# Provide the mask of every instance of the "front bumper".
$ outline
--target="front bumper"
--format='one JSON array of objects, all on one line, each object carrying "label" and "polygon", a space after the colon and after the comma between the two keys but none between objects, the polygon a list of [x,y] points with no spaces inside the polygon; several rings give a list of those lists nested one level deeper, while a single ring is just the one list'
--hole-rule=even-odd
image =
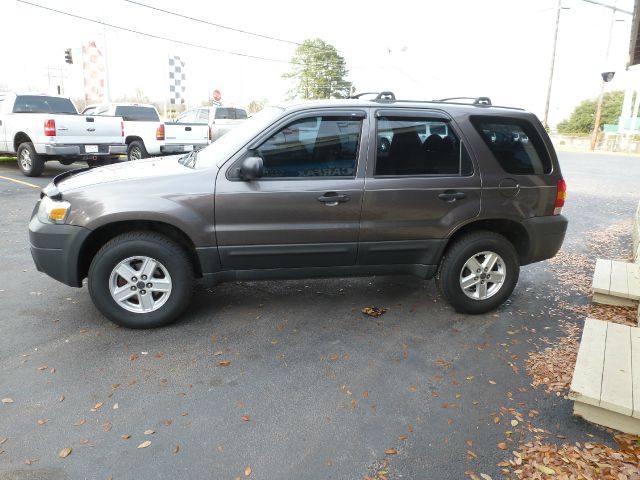
[{"label": "front bumper", "polygon": [[183,144],[185,145],[179,144],[174,145],[168,144],[170,145],[162,145],[160,148],[161,153],[165,154],[178,153],[184,153],[189,152],[193,150],[198,150],[207,146],[209,144]]},{"label": "front bumper", "polygon": [[562,215],[554,215],[556,216],[535,217],[525,220],[521,223],[528,233],[529,243],[529,247],[527,255],[522,260],[522,265],[536,262],[551,258],[560,250],[565,236],[568,224],[567,218]]},{"label": "front bumper", "polygon": [[83,278],[80,278],[79,265],[80,250],[84,242],[91,232],[88,228],[70,225],[48,224],[42,223],[37,217],[38,201],[29,225],[29,235],[31,247],[31,253],[35,264],[38,271],[45,273],[51,277],[67,285],[74,287],[81,287]]},{"label": "front bumper", "polygon": [[43,144],[36,147],[36,151],[41,154],[55,156],[88,156],[119,155],[123,155],[127,153],[127,146],[123,144],[121,145],[95,145],[97,148],[97,152],[87,152],[86,149],[87,145],[57,145]]}]

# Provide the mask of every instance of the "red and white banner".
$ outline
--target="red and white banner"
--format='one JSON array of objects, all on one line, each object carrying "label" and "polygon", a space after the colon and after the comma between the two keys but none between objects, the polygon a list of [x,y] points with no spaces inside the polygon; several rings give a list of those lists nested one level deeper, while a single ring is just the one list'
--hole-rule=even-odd
[{"label": "red and white banner", "polygon": [[104,57],[96,45],[95,41],[92,41],[84,45],[82,50],[83,56],[84,85],[85,97],[86,104],[101,102],[105,99],[105,83],[106,73]]}]

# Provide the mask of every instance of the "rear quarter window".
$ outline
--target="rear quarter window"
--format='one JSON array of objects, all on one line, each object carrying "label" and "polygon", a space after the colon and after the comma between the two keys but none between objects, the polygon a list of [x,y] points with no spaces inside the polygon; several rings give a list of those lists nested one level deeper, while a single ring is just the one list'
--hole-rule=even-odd
[{"label": "rear quarter window", "polygon": [[62,114],[77,114],[76,108],[70,100],[66,98],[41,96],[39,95],[21,95],[16,98],[13,110],[13,113],[39,113]]},{"label": "rear quarter window", "polygon": [[159,116],[155,109],[150,107],[132,106],[117,106],[115,112],[115,116],[120,116],[126,121],[159,121]]},{"label": "rear quarter window", "polygon": [[529,121],[522,119],[511,119],[499,117],[486,117],[472,116],[471,122],[504,171],[514,175],[534,175],[547,174],[552,171],[552,162],[540,136],[534,127]]}]

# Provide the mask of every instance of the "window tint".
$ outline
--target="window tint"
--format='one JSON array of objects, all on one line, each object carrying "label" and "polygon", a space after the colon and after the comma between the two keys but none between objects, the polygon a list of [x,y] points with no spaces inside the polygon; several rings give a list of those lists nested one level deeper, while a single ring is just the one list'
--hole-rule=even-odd
[{"label": "window tint", "polygon": [[389,117],[380,117],[377,122],[377,157],[375,175],[409,176],[422,175],[447,175],[451,176],[470,175],[474,172],[469,156],[461,145],[459,139],[448,125],[440,120],[421,118]]},{"label": "window tint", "polygon": [[151,107],[137,106],[117,106],[115,112],[115,116],[120,116],[126,121],[159,121],[159,116],[155,109]]},{"label": "window tint", "polygon": [[499,118],[483,117],[472,117],[471,121],[483,139],[494,155],[500,165],[507,173],[525,175],[551,173],[551,162],[540,137],[531,124],[526,121],[503,120]]},{"label": "window tint", "polygon": [[246,119],[247,117],[246,111],[242,109],[231,108],[217,107],[215,110],[215,119]]},{"label": "window tint", "polygon": [[73,104],[69,99],[56,97],[52,97],[33,95],[23,95],[21,96],[17,96],[13,110],[14,113],[42,113],[65,114],[78,114]]},{"label": "window tint", "polygon": [[264,177],[278,178],[305,177],[351,177],[355,176],[358,149],[362,120],[351,117],[319,117],[306,118],[295,121],[279,131],[256,149],[256,154],[262,158],[264,163]]}]

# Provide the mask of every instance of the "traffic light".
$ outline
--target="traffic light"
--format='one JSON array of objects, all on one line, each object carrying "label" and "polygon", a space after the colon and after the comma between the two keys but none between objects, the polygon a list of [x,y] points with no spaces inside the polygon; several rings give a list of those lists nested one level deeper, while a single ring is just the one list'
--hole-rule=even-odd
[{"label": "traffic light", "polygon": [[69,48],[65,50],[65,62],[69,64],[73,64],[72,51],[72,50],[73,49]]}]

